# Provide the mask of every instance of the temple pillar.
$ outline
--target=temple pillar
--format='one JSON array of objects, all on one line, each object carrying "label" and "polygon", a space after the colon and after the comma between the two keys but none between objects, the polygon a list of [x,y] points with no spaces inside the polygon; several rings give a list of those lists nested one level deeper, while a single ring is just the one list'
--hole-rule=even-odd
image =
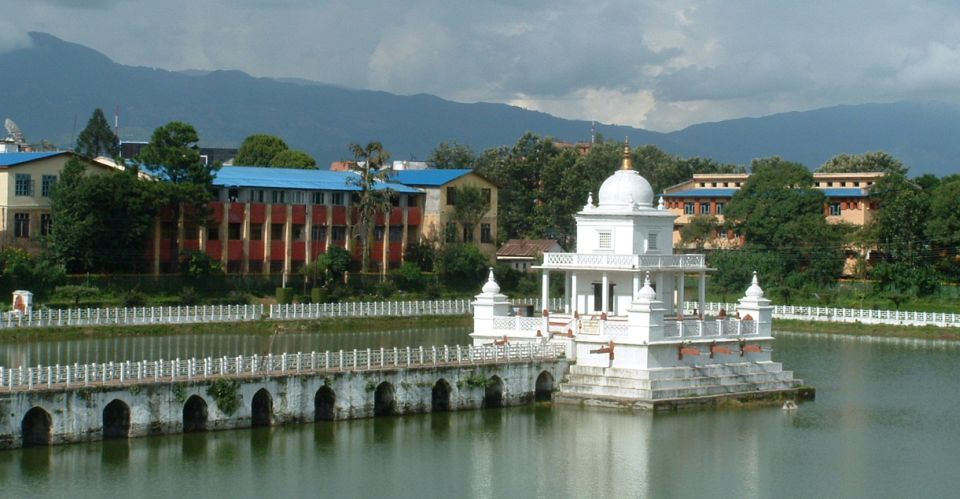
[{"label": "temple pillar", "polygon": [[601,295],[601,312],[603,313],[608,312],[609,294],[609,282],[608,275],[606,272],[602,272]]},{"label": "temple pillar", "polygon": [[706,275],[705,271],[701,271],[699,275],[698,288],[698,310],[701,316],[704,312],[706,300]]},{"label": "temple pillar", "polygon": [[550,284],[549,271],[550,270],[544,269],[542,273],[542,282],[541,305],[541,311],[549,310],[549,288]]},{"label": "temple pillar", "polygon": [[579,297],[577,289],[577,274],[575,271],[571,273],[571,294],[572,298],[571,309],[571,314],[577,314],[578,310]]},{"label": "temple pillar", "polygon": [[684,311],[685,291],[685,275],[683,271],[678,273],[678,302],[676,306],[678,316],[682,315]]}]

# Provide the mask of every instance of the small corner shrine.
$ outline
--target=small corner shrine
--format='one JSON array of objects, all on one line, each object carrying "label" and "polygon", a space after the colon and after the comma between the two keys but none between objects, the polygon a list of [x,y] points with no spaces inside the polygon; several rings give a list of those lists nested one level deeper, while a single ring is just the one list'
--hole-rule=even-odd
[{"label": "small corner shrine", "polygon": [[[582,210],[576,214],[577,251],[569,253],[544,253],[542,270],[541,316],[517,317],[507,297],[501,293],[492,270],[474,302],[473,345],[537,342],[558,345],[574,363],[560,389],[557,401],[648,408],[675,407],[689,404],[691,397],[707,400],[728,396],[777,399],[795,397],[802,382],[772,360],[772,307],[760,287],[756,273],[735,311],[705,310],[707,264],[703,254],[673,254],[672,237],[675,215],[664,209],[662,197],[654,207],[654,193],[648,181],[632,168],[630,150],[626,145],[620,169],[602,183],[596,205],[591,194]],[[550,273],[564,275],[564,295],[561,301],[549,299]],[[688,302],[685,293],[689,276],[696,278],[696,302]]]}]

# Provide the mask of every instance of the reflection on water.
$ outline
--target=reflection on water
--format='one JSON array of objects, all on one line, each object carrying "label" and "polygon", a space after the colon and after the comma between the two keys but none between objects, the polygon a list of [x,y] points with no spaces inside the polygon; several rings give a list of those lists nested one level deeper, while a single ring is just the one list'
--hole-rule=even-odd
[{"label": "reflection on water", "polygon": [[802,404],[796,413],[767,408],[680,413],[653,417],[648,414],[548,405],[297,425],[225,432],[190,434],[4,452],[0,462],[3,496],[254,497],[951,497],[959,487],[960,425],[956,424],[960,400],[955,394],[960,373],[959,350],[784,335],[777,342],[776,358],[818,389],[816,401]]},{"label": "reflection on water", "polygon": [[236,332],[200,334],[140,336],[100,338],[75,338],[66,340],[32,339],[25,341],[0,341],[0,366],[16,368],[22,366],[79,364],[165,359],[287,353],[350,349],[469,344],[469,326],[438,327],[384,331],[324,331],[320,330],[302,331],[287,331],[276,334],[245,333],[241,330]]}]

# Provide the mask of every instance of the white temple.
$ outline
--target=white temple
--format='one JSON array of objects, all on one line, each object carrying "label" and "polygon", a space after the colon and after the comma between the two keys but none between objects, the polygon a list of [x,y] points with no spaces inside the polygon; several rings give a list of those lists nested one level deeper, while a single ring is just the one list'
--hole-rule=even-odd
[{"label": "white temple", "polygon": [[[719,311],[713,316],[704,316],[707,268],[704,255],[673,254],[672,237],[675,215],[654,203],[651,185],[632,168],[629,147],[625,147],[621,169],[602,183],[595,206],[591,195],[577,216],[577,247],[574,253],[544,253],[542,269],[542,315],[538,317],[514,317],[507,297],[501,293],[492,271],[474,303],[474,345],[530,341],[563,344],[570,359],[575,360],[567,379],[560,386],[560,398],[590,403],[626,405],[679,398],[723,396],[745,394],[794,392],[801,382],[771,360],[771,302],[764,298],[756,276],[735,311]],[[561,305],[550,310],[550,273],[563,273],[565,294]],[[697,302],[686,303],[685,284],[691,275],[697,279]]]}]

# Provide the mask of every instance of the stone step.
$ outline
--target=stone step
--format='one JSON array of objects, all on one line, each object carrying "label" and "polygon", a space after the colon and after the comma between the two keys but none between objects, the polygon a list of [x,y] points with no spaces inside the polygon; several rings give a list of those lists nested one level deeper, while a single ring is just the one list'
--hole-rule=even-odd
[{"label": "stone step", "polygon": [[755,383],[773,381],[789,381],[794,377],[791,371],[779,371],[777,372],[761,372],[714,376],[704,376],[649,380],[650,379],[641,379],[597,376],[577,374],[568,374],[566,382],[582,385],[590,385],[653,390],[686,388],[713,384],[724,385],[744,383]]},{"label": "stone step", "polygon": [[591,385],[562,384],[559,391],[563,395],[583,398],[596,397],[609,397],[625,399],[648,400],[658,400],[699,396],[706,396],[790,389],[802,385],[802,380],[784,380],[754,383],[742,383],[721,385],[717,384],[678,389],[650,390]]},{"label": "stone step", "polygon": [[642,369],[633,370],[629,369],[594,367],[575,365],[571,366],[570,374],[625,378],[634,379],[648,379],[652,380],[697,377],[706,377],[723,375],[746,374],[762,372],[781,372],[782,364],[775,362],[746,362],[742,363],[732,363],[664,368]]}]

